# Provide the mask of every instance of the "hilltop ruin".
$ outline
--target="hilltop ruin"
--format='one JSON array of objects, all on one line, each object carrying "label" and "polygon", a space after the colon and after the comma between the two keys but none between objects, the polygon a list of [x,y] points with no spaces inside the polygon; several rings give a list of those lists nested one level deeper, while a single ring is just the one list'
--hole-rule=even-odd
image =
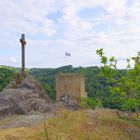
[{"label": "hilltop ruin", "polygon": [[87,97],[87,95],[85,91],[85,77],[83,75],[79,74],[58,74],[56,77],[56,97],[57,101],[61,101],[63,97],[68,97],[73,100],[78,102],[79,103],[80,103],[82,98]]}]

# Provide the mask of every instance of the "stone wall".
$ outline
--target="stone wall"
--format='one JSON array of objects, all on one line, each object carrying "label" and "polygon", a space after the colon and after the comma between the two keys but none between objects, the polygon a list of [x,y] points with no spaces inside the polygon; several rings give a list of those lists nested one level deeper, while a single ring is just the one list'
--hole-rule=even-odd
[{"label": "stone wall", "polygon": [[87,96],[85,90],[85,77],[83,75],[79,74],[60,74],[56,76],[56,97],[57,101],[60,101],[61,99],[61,97],[66,96],[70,97],[70,98],[79,102],[80,102],[82,97],[86,97]]}]

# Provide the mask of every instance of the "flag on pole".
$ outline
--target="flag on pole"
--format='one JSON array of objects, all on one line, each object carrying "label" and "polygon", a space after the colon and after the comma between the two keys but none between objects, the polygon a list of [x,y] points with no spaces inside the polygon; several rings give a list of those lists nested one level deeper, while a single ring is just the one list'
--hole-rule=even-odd
[{"label": "flag on pole", "polygon": [[67,52],[66,51],[65,56],[71,56],[71,54]]}]

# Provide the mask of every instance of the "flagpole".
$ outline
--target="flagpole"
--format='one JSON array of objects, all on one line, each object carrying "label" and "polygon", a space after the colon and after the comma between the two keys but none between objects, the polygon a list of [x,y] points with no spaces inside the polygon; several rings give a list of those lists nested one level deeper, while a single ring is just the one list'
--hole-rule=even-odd
[{"label": "flagpole", "polygon": [[67,87],[66,82],[66,71],[67,59],[66,61],[67,57],[66,59],[67,56],[71,56],[71,54],[67,52],[65,52],[65,72],[64,77],[65,75],[64,79],[65,85],[65,89],[66,101],[68,105],[69,103],[68,95],[67,90],[67,88],[66,85]]},{"label": "flagpole", "polygon": [[65,55],[65,75],[66,73],[66,63],[67,65],[66,60],[66,52]]},{"label": "flagpole", "polygon": [[[64,80],[65,84],[64,82],[65,88],[65,94],[66,98],[67,98],[67,94],[66,85],[66,63],[67,65],[66,60],[66,56],[67,58],[66,53],[65,51],[65,69],[64,76]],[[67,99],[66,99],[66,100],[67,100]]]}]

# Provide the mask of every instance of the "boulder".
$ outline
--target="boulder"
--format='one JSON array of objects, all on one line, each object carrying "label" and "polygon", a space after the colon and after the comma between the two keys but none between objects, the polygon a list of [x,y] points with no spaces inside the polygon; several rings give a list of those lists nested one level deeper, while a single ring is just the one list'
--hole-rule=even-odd
[{"label": "boulder", "polygon": [[62,96],[60,99],[61,104],[65,107],[71,110],[77,110],[82,109],[82,107],[77,101],[73,100],[68,96],[66,95],[67,96]]},{"label": "boulder", "polygon": [[0,94],[0,118],[2,118],[7,115],[14,114],[12,113],[26,114],[30,113],[33,111],[46,112],[51,110],[51,101],[47,94],[39,83],[36,79],[29,75],[27,76],[19,82],[17,84],[16,80],[10,83]]}]

